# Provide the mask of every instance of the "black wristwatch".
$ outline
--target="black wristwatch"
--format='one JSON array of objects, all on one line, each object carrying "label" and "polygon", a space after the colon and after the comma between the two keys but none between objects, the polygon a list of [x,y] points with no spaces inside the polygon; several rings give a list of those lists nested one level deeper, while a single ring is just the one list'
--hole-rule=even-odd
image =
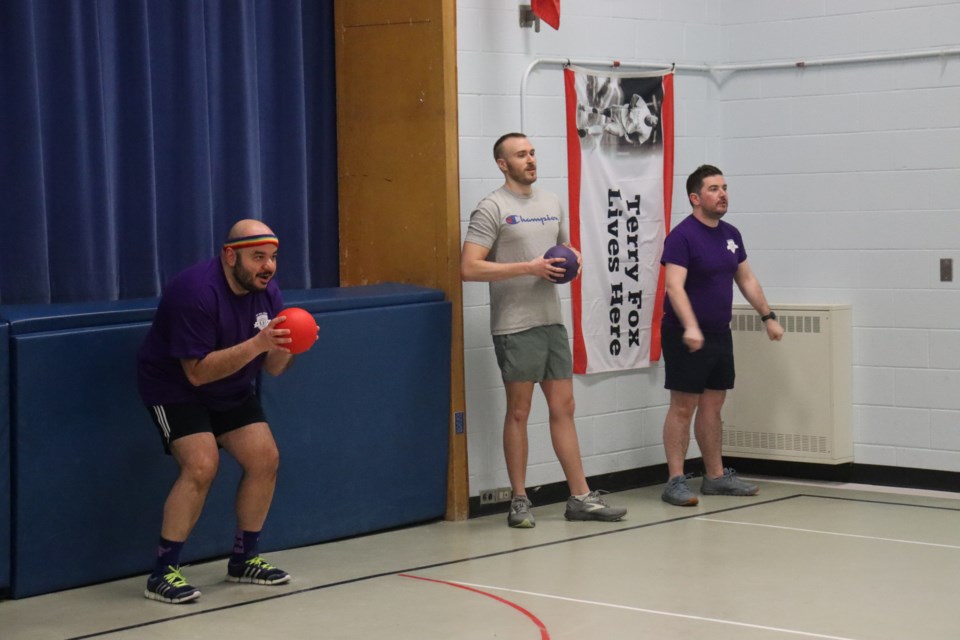
[{"label": "black wristwatch", "polygon": [[771,311],[767,314],[761,316],[761,321],[765,323],[766,321],[771,320],[776,320],[777,318],[775,312]]}]

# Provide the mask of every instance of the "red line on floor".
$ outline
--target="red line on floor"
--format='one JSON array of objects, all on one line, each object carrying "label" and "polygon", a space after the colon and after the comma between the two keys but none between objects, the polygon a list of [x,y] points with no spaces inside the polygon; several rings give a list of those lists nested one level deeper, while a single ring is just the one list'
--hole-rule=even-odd
[{"label": "red line on floor", "polygon": [[409,574],[397,574],[402,577],[431,582],[454,587],[482,595],[509,606],[523,614],[535,624],[540,631],[540,636],[541,640],[550,640],[550,635],[542,621],[529,611],[521,606],[515,603],[493,594],[471,587],[453,582],[417,576]]}]

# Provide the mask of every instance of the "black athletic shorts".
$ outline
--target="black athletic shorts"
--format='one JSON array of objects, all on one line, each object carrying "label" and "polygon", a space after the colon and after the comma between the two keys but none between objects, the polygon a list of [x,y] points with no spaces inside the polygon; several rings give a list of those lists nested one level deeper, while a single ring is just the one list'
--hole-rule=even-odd
[{"label": "black athletic shorts", "polygon": [[178,438],[198,433],[211,433],[217,438],[226,433],[257,422],[267,422],[264,413],[257,397],[251,394],[238,406],[227,410],[219,411],[212,410],[198,403],[181,403],[150,406],[148,410],[159,433],[166,453],[170,454],[170,443]]},{"label": "black athletic shorts", "polygon": [[706,389],[715,390],[728,390],[734,388],[735,373],[732,338],[730,330],[719,332],[704,332],[704,346],[697,351],[691,353],[683,341],[683,330],[662,324],[661,331],[662,352],[665,364],[665,388],[669,390],[698,394],[702,394]]}]

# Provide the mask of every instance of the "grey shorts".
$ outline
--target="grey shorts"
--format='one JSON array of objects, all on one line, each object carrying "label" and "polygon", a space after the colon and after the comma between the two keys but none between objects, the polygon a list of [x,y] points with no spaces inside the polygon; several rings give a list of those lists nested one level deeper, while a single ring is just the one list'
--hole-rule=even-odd
[{"label": "grey shorts", "polygon": [[572,377],[572,358],[566,329],[563,324],[536,327],[516,333],[501,335],[494,335],[493,340],[497,359],[504,382],[540,382],[544,380],[567,379]]}]

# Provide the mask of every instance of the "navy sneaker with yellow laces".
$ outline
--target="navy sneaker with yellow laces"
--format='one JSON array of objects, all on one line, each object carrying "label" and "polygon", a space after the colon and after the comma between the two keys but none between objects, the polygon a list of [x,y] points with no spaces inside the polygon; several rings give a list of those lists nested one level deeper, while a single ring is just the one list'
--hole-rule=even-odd
[{"label": "navy sneaker with yellow laces", "polygon": [[228,562],[228,571],[227,580],[231,582],[264,585],[277,585],[289,582],[291,578],[288,573],[267,563],[261,556],[258,555],[241,562]]},{"label": "navy sneaker with yellow laces", "polygon": [[201,592],[196,588],[188,584],[181,572],[179,567],[167,566],[164,573],[149,575],[144,595],[146,598],[172,604],[179,604],[196,600],[201,596]]}]

